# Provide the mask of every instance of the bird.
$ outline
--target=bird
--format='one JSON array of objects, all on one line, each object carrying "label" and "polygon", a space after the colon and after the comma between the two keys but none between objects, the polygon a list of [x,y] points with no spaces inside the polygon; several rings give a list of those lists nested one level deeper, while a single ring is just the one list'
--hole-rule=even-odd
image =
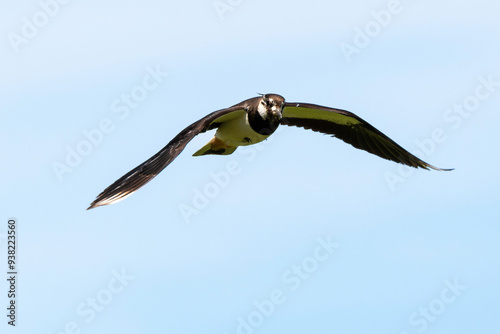
[{"label": "bird", "polygon": [[177,135],[164,147],[150,158],[121,177],[100,193],[86,210],[118,202],[129,196],[154,178],[176,158],[196,135],[216,128],[215,136],[192,156],[215,155],[230,155],[240,146],[252,145],[263,141],[273,134],[280,125],[294,126],[318,132],[336,137],[358,149],[364,150],[385,159],[412,167],[430,170],[449,171],[454,169],[445,169],[436,167],[423,161],[406,150],[380,131],[358,116],[346,110],[306,103],[286,102],[283,96],[276,94],[259,94],[261,95],[243,101],[230,107],[215,111],[188,126]]}]

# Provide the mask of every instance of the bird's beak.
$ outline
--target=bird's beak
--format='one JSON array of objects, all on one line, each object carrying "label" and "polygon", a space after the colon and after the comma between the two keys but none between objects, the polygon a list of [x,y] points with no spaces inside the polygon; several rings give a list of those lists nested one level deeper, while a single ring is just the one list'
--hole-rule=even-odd
[{"label": "bird's beak", "polygon": [[273,107],[272,108],[273,113],[276,113],[279,117],[280,119],[282,116],[282,109],[275,106]]}]

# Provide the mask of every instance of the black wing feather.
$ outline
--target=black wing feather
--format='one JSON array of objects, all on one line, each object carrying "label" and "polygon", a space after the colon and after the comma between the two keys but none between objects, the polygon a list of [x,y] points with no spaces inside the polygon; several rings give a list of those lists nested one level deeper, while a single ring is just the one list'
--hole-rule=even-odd
[{"label": "black wing feather", "polygon": [[356,115],[346,110],[331,108],[312,104],[300,103],[285,103],[281,124],[300,127],[327,134],[334,136],[355,147],[376,155],[385,159],[400,163],[417,168],[432,169],[446,171],[453,169],[444,169],[438,168],[427,163],[418,158],[403,148],[387,136],[365,121]]},{"label": "black wing feather", "polygon": [[219,110],[212,113],[187,127],[175,137],[162,149],[150,158],[117,180],[97,196],[96,200],[93,201],[87,210],[100,206],[110,204],[125,198],[136,191],[150,181],[172,162],[183,150],[188,143],[197,135],[204,132],[218,127],[221,123],[213,122],[220,117],[233,112],[244,110],[247,100],[243,102],[226,109]]}]

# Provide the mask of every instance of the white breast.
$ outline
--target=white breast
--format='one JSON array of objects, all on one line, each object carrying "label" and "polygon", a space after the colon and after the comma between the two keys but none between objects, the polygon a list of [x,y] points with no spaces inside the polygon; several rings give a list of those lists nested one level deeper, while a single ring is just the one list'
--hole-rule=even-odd
[{"label": "white breast", "polygon": [[[254,144],[262,141],[269,137],[268,135],[262,135],[255,132],[250,126],[248,122],[247,114],[245,114],[244,117],[240,117],[224,123],[220,125],[216,132],[215,136],[229,145],[234,146],[244,146]],[[246,138],[250,139],[250,142],[245,139]]]}]

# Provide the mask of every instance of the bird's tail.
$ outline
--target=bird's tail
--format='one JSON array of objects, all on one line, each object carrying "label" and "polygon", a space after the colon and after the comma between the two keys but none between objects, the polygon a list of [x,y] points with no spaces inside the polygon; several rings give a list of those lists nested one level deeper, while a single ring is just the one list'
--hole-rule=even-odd
[{"label": "bird's tail", "polygon": [[229,155],[233,153],[237,148],[237,147],[228,145],[216,137],[214,136],[208,143],[192,155],[194,156],[211,155]]}]

